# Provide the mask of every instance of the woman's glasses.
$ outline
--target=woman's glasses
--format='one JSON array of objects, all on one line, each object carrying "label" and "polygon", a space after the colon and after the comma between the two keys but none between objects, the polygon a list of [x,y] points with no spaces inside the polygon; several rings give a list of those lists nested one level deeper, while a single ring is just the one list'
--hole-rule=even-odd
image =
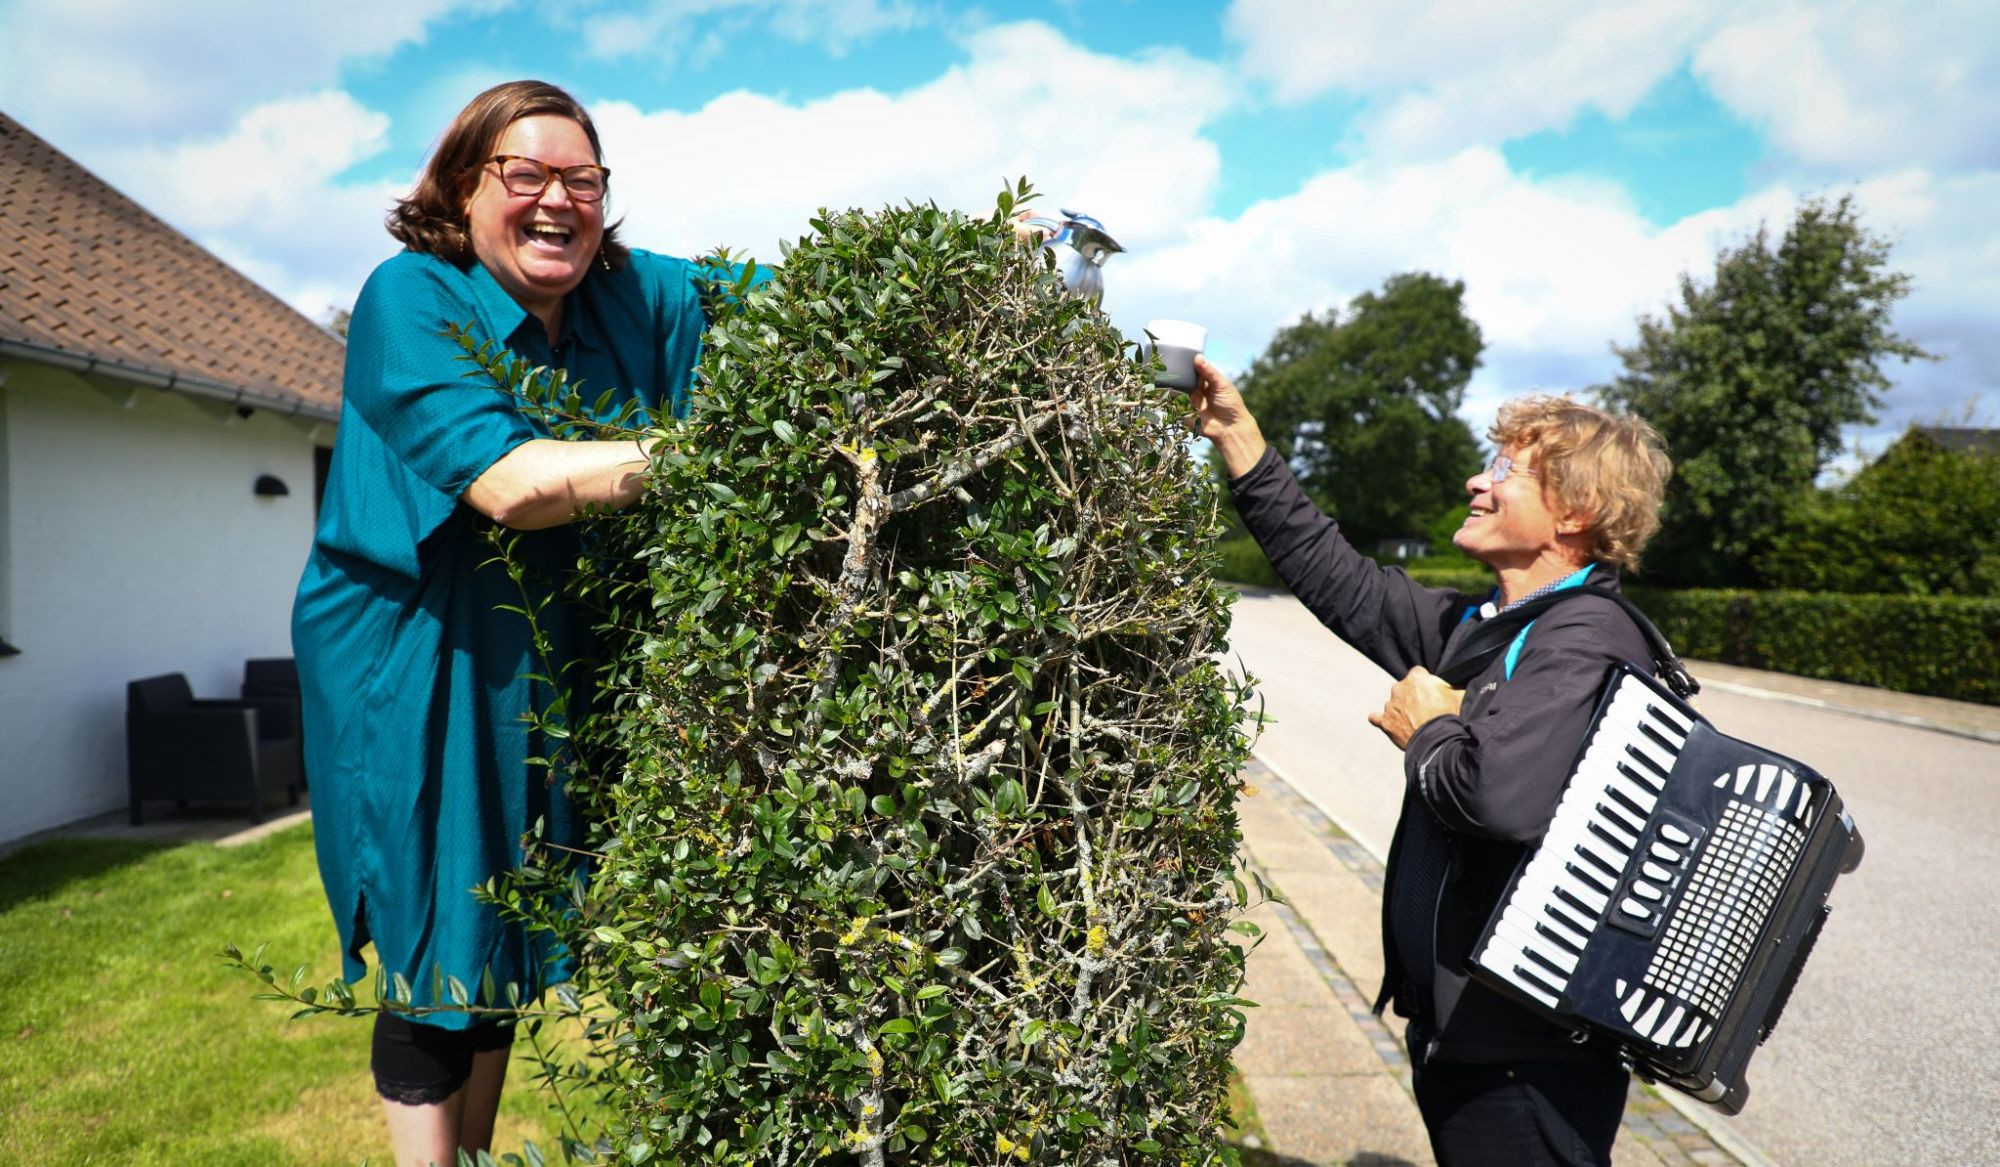
[{"label": "woman's glasses", "polygon": [[510,155],[498,155],[488,160],[498,166],[503,186],[509,194],[522,197],[540,197],[555,179],[560,178],[570,200],[587,203],[600,201],[605,194],[609,172],[608,168],[592,164],[581,164],[563,168],[554,168],[534,158]]}]

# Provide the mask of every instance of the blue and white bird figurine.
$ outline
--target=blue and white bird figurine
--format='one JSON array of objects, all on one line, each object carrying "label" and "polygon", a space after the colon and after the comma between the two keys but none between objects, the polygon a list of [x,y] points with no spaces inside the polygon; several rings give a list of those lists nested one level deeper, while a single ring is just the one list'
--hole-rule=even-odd
[{"label": "blue and white bird figurine", "polygon": [[1126,250],[1105,231],[1098,219],[1067,209],[1060,209],[1061,220],[1037,216],[1024,220],[1030,225],[1043,228],[1050,233],[1043,243],[1046,248],[1065,247],[1067,251],[1058,253],[1057,265],[1069,293],[1094,302],[1101,300],[1103,286],[1101,270],[1109,255]]}]

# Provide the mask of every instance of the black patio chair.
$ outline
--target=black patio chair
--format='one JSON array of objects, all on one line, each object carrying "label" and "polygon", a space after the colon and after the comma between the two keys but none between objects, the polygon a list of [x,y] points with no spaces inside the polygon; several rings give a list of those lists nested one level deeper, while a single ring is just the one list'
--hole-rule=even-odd
[{"label": "black patio chair", "polygon": [[303,750],[303,723],[300,711],[301,691],[295,658],[253,658],[245,661],[241,695],[244,700],[287,702],[291,712],[291,724],[297,727],[298,758],[295,762],[299,789],[309,790],[309,777],[305,768]]},{"label": "black patio chair", "polygon": [[281,698],[257,698],[248,700],[194,699],[186,675],[174,673],[128,682],[127,722],[128,772],[131,823],[141,823],[143,803],[149,800],[248,802],[251,822],[261,821],[265,805],[282,791],[294,806],[299,801],[298,728],[296,705]]}]

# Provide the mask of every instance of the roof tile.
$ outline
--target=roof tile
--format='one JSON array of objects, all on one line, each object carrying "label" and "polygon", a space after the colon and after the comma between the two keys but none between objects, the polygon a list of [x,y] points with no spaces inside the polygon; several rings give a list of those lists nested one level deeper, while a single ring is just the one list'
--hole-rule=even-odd
[{"label": "roof tile", "polygon": [[289,400],[328,410],[338,409],[344,345],[335,337],[11,119],[0,113],[0,211],[17,206],[38,208],[32,226],[21,216],[0,214],[0,337]]}]

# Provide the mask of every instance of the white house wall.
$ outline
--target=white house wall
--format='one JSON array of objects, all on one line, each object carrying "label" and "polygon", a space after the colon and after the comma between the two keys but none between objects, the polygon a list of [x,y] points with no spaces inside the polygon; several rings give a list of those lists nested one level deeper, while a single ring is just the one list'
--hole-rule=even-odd
[{"label": "white house wall", "polygon": [[[245,419],[174,393],[99,387],[66,372],[13,361],[0,365],[0,508],[0,637],[22,651],[0,660],[0,843],[126,805],[124,690],[129,680],[167,672],[186,673],[198,697],[235,697],[246,657],[291,656],[288,610],[312,534],[314,457],[309,434],[294,422],[261,411]],[[285,497],[258,497],[252,487],[260,474],[274,474],[291,489]]]}]

